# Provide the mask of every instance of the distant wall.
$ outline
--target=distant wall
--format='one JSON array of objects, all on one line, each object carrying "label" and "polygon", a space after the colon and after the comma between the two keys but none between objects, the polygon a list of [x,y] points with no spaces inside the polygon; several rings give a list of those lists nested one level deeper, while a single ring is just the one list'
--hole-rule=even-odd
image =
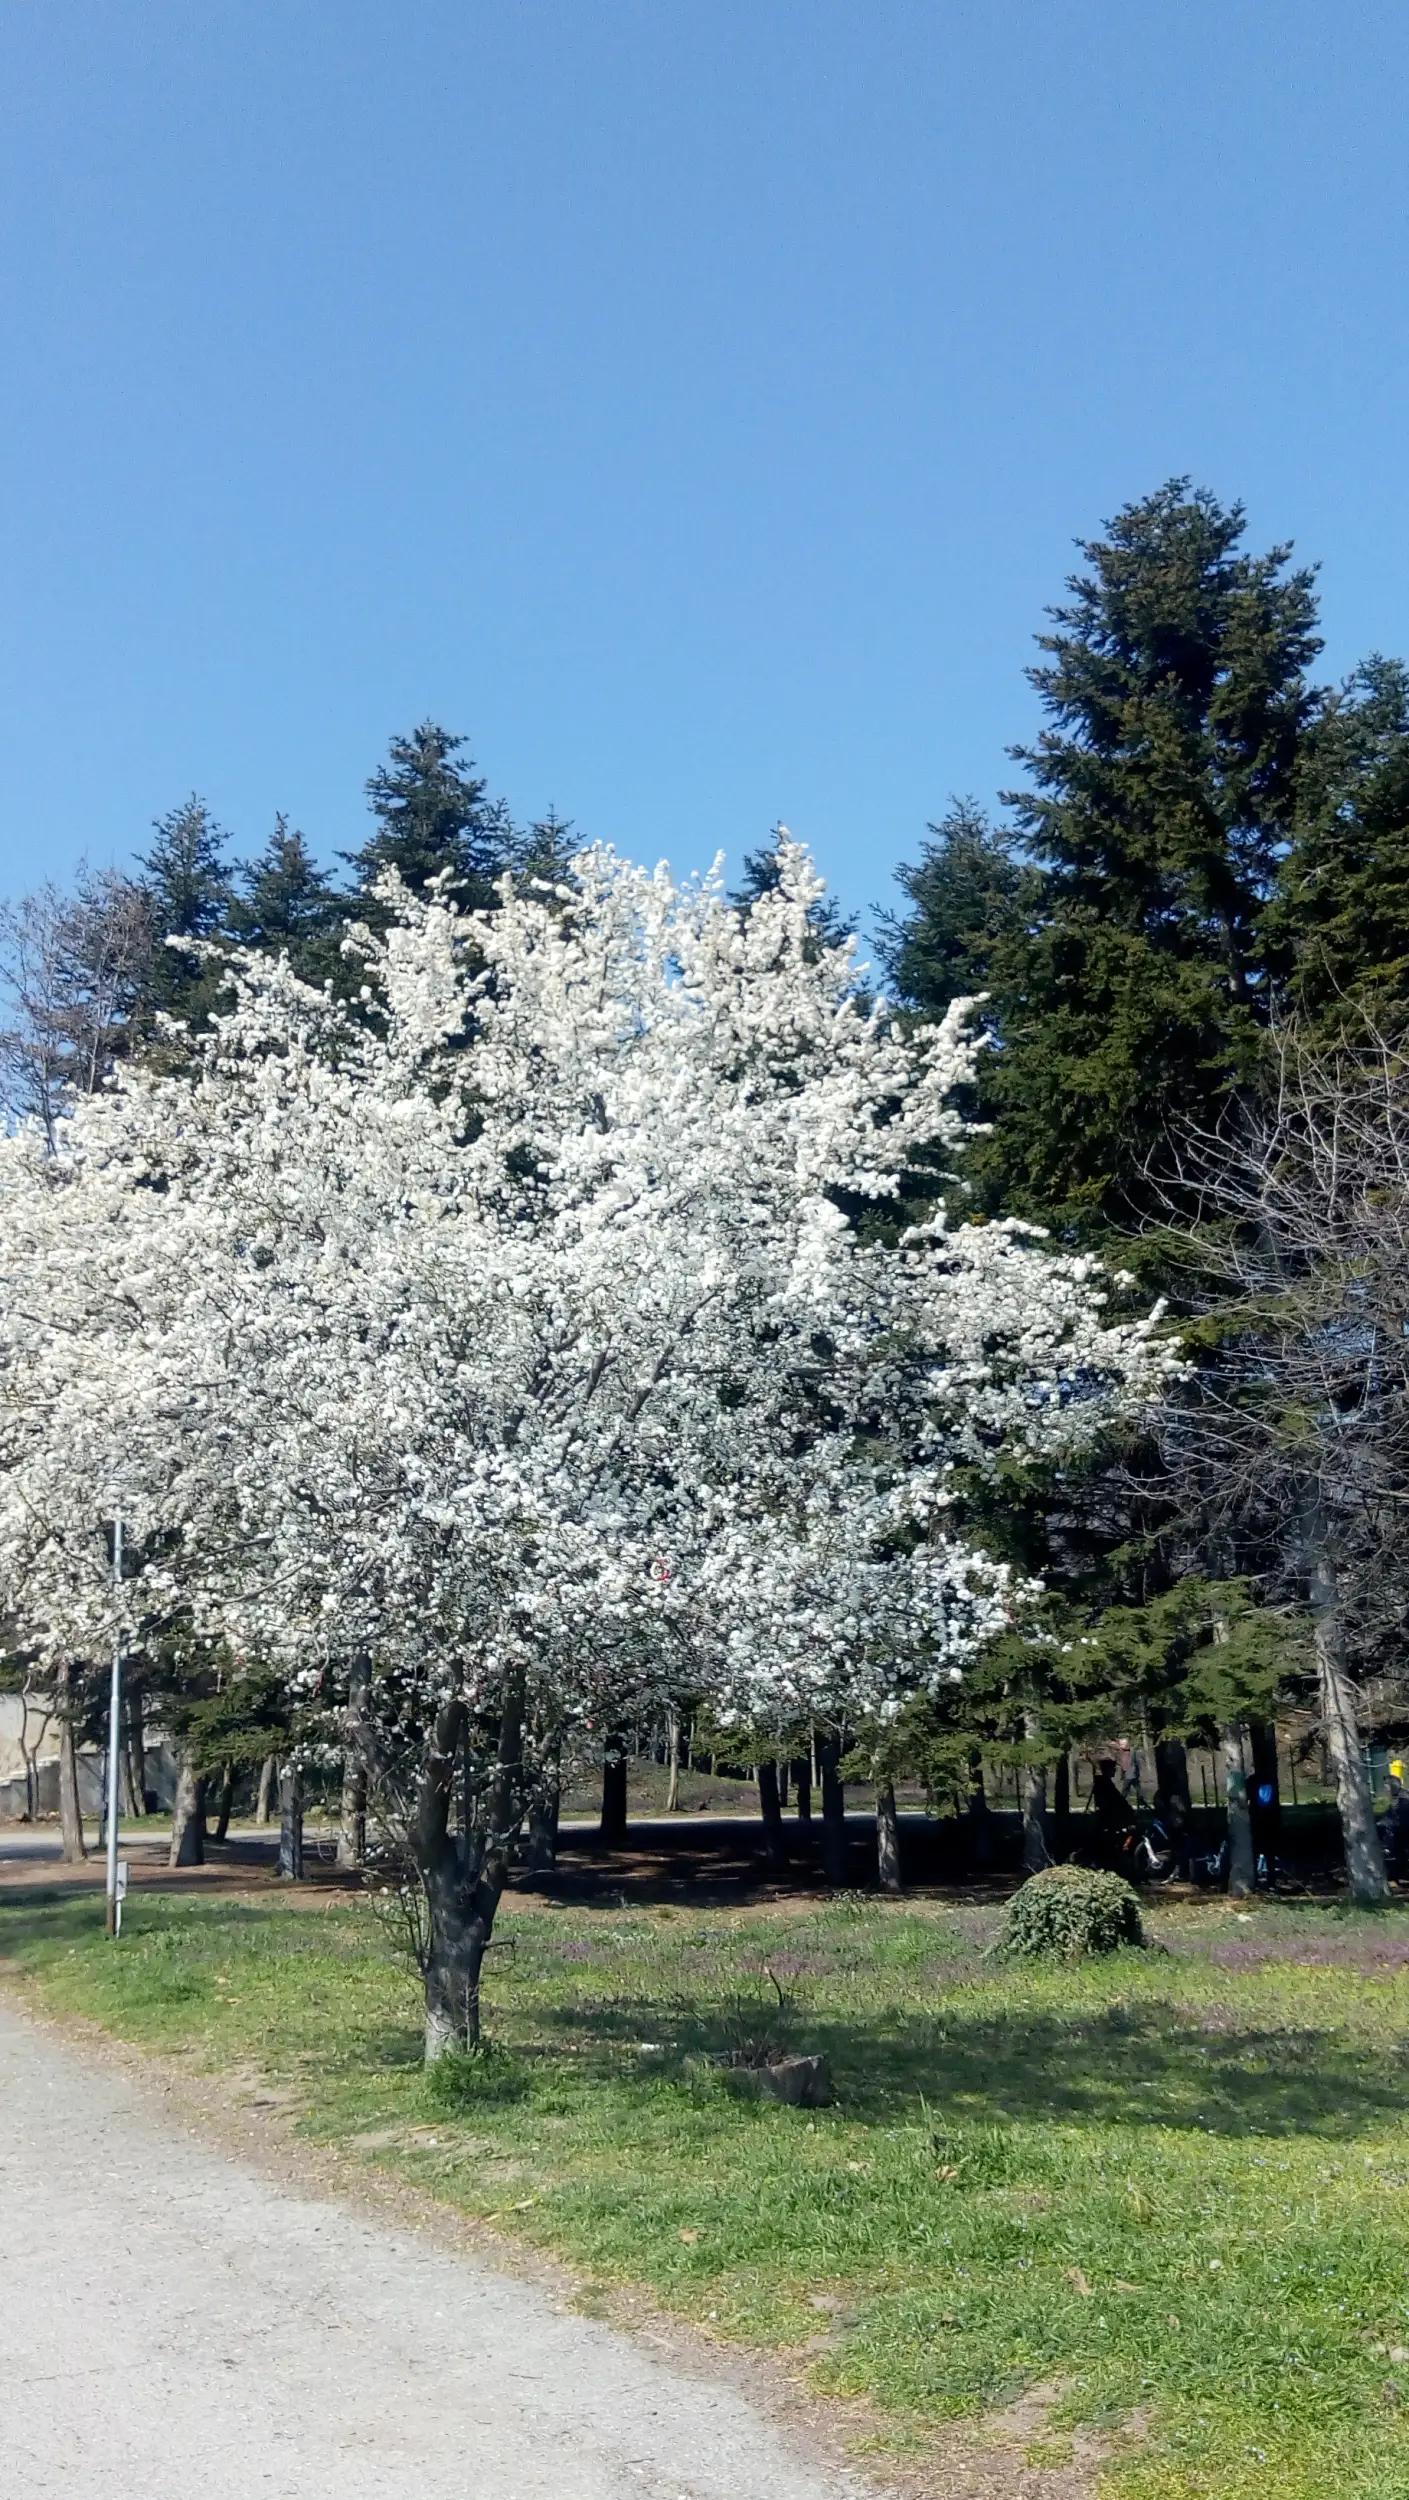
[{"label": "distant wall", "polygon": [[[23,1822],[31,1809],[31,1783],[26,1760],[33,1764],[33,1808],[40,1817],[58,1815],[59,1734],[57,1721],[40,1706],[18,1694],[0,1693],[0,1822]],[[175,1794],[176,1765],[161,1731],[148,1731],[145,1749],[148,1789],[167,1807]],[[81,1748],[78,1757],[78,1778],[81,1807],[86,1814],[97,1815],[102,1811],[103,1755],[99,1748]]]}]

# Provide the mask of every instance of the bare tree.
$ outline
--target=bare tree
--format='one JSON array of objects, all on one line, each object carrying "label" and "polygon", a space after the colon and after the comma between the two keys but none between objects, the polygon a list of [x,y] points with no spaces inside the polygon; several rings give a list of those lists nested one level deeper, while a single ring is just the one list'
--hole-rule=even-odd
[{"label": "bare tree", "polygon": [[146,895],[136,882],[111,869],[91,872],[81,867],[74,889],[66,893],[50,882],[13,904],[0,905],[0,997],[5,1001],[5,1020],[0,1032],[0,1096],[8,1116],[38,1118],[53,1146],[66,1098],[95,1091],[125,1047],[132,1020],[145,992],[153,955],[153,933]]},{"label": "bare tree", "polygon": [[1264,1556],[1267,1571],[1295,1588],[1311,1614],[1323,1733],[1336,1781],[1352,1895],[1363,1903],[1383,1899],[1387,1885],[1360,1732],[1357,1684],[1402,1612],[1409,1577],[1409,1054],[1367,1019],[1349,1041],[1325,1045],[1294,1029],[1274,1036],[1271,1084],[1221,1131],[1185,1142],[1180,1203],[1171,1198],[1169,1234],[1207,1287],[1193,1337],[1207,1349],[1191,1396],[1169,1419],[1165,1442],[1204,1542]]}]

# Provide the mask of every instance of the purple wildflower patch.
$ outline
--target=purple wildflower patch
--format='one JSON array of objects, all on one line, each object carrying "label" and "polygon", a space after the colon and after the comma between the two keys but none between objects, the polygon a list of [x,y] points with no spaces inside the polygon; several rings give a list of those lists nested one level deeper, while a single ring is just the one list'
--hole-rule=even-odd
[{"label": "purple wildflower patch", "polygon": [[1341,1934],[1291,1938],[1284,1935],[1223,1941],[1213,1945],[1208,1958],[1223,1968],[1252,1968],[1278,1962],[1300,1966],[1348,1969],[1371,1975],[1390,1975],[1409,1970],[1409,1937],[1393,1937],[1349,1930]]}]

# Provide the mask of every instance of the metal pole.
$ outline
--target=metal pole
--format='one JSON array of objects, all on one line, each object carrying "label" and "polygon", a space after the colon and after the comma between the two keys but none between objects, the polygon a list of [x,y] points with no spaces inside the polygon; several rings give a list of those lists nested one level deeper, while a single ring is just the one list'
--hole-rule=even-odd
[{"label": "metal pole", "polygon": [[[122,1650],[120,1621],[115,1621],[111,1667],[107,1777],[106,1885],[106,1934],[114,1939],[119,1932],[118,1875],[118,1836],[121,1748],[121,1694]],[[122,1569],[122,1523],[120,1515],[114,1521],[113,1554],[113,1581],[119,1604]]]}]

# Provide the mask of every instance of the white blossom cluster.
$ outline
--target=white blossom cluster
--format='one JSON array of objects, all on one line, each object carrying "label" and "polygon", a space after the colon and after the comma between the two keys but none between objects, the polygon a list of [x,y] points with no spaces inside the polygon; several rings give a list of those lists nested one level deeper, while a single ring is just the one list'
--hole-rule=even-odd
[{"label": "white blossom cluster", "polygon": [[491,1711],[510,1676],[526,1687],[533,1726],[598,1730],[683,1679],[748,1715],[873,1711],[960,1670],[1019,1600],[1001,1569],[947,1530],[955,1470],[1014,1447],[1061,1448],[1149,1390],[1163,1362],[1146,1319],[1119,1319],[1092,1264],[1055,1255],[1027,1228],[967,1222],[961,1188],[938,1179],[916,1226],[895,1205],[905,1173],[952,1168],[964,1140],[955,1098],[974,1062],[963,1009],[918,1032],[858,996],[849,949],[819,949],[808,915],[822,888],[803,850],[784,846],[779,890],[733,910],[715,877],[685,884],[590,850],[554,892],[506,888],[490,914],[398,891],[389,934],[356,939],[369,984],[355,1012],[256,954],[236,959],[229,1006],[175,1070],[138,1066],[63,1122],[57,1152],[35,1133],[0,1140],[0,1605],[32,1643],[93,1657],[113,1630],[103,1525],[120,1508],[139,1567],[121,1597],[132,1627],[179,1600],[202,1635],[313,1684],[356,1652],[372,1660],[389,1723],[422,1728],[450,1695]]}]

